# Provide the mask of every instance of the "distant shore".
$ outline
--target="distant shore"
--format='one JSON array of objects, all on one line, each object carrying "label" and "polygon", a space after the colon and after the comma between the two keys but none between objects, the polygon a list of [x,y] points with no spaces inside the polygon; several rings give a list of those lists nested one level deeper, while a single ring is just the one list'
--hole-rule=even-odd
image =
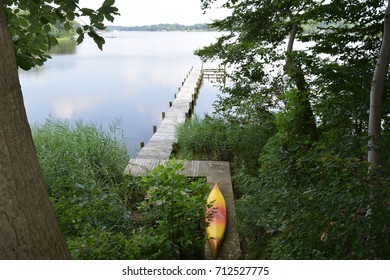
[{"label": "distant shore", "polygon": [[158,24],[154,25],[134,26],[115,26],[113,25],[107,26],[106,31],[115,31],[113,30],[122,31],[214,31],[214,29],[210,28],[208,24],[197,24],[191,25],[171,24]]}]

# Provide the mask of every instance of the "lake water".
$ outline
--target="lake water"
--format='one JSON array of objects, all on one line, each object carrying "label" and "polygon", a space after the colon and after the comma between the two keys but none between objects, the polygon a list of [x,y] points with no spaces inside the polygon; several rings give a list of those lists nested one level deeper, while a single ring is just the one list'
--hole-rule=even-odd
[{"label": "lake water", "polygon": [[[184,78],[192,66],[199,68],[202,62],[193,54],[194,50],[214,42],[219,33],[213,32],[117,32],[114,38],[106,38],[103,52],[99,50],[91,39],[86,39],[81,45],[77,46],[71,42],[66,43],[60,49],[56,49],[52,59],[46,62],[45,66],[25,72],[20,71],[20,78],[28,117],[30,124],[43,123],[49,116],[62,119],[68,119],[72,122],[81,120],[85,123],[92,122],[107,129],[109,123],[118,118],[122,120],[122,126],[127,144],[133,157],[138,153],[141,140],[147,143],[152,135],[152,126],[160,124],[162,112],[166,112]],[[195,110],[198,115],[213,112],[212,104],[220,91],[208,81],[204,81]]]}]

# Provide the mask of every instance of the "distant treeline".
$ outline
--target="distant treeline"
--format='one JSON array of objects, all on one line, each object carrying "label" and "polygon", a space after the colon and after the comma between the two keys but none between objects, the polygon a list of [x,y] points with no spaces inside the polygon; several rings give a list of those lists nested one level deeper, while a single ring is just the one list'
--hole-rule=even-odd
[{"label": "distant treeline", "polygon": [[180,24],[159,24],[155,25],[135,26],[107,26],[106,30],[109,31],[117,30],[120,31],[212,31],[212,29],[206,24],[183,25]]},{"label": "distant treeline", "polygon": [[58,21],[54,24],[50,24],[50,29],[51,27],[49,34],[57,38],[66,38],[75,36],[77,34],[76,29],[81,27],[81,24],[76,21],[69,22],[63,23],[59,21]]}]

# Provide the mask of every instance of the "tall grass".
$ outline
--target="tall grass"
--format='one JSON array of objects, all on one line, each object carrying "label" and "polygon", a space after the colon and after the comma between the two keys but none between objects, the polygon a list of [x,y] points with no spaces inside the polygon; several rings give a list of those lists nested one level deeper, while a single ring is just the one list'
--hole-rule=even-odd
[{"label": "tall grass", "polygon": [[230,148],[226,140],[228,135],[228,128],[223,119],[215,119],[207,116],[203,119],[195,115],[193,119],[178,127],[176,132],[178,140],[178,152],[177,157],[185,159],[212,160],[228,160],[232,157]]},{"label": "tall grass", "polygon": [[66,121],[48,119],[42,126],[33,126],[33,136],[42,170],[52,204],[57,216],[61,230],[67,241],[73,257],[78,258],[128,258],[132,256],[131,250],[118,252],[106,244],[120,240],[124,241],[116,244],[132,247],[126,243],[132,228],[132,223],[127,206],[127,202],[135,184],[132,178],[123,174],[124,169],[129,159],[129,155],[121,134],[119,120],[110,125],[110,132],[105,132],[92,124],[84,124],[80,121],[73,125]]},{"label": "tall grass", "polygon": [[65,180],[74,183],[82,184],[93,181],[103,187],[107,187],[116,183],[121,180],[123,171],[129,159],[128,151],[120,132],[120,122],[118,121],[110,125],[110,132],[107,133],[92,124],[84,124],[80,121],[72,125],[67,121],[48,119],[44,125],[33,127],[33,135],[42,168],[45,170],[45,178],[48,185],[53,186],[57,185],[59,181]]},{"label": "tall grass", "polygon": [[235,166],[245,165],[247,169],[256,174],[259,167],[258,160],[263,147],[271,136],[275,133],[275,128],[272,117],[264,118],[262,122],[241,124],[236,122],[229,122],[221,118],[216,118],[206,115],[202,120],[198,115],[178,127],[176,132],[177,136],[177,151],[175,155],[177,158],[186,159],[224,161],[229,161]]}]

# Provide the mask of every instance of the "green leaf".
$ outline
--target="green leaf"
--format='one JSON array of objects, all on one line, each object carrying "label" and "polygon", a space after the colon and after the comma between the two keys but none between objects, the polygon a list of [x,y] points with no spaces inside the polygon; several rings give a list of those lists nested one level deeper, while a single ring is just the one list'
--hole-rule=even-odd
[{"label": "green leaf", "polygon": [[69,31],[70,30],[73,28],[71,24],[68,22],[67,21],[64,25],[64,27],[65,31]]},{"label": "green leaf", "polygon": [[50,25],[45,25],[44,28],[44,32],[47,33],[48,33],[52,30]]},{"label": "green leaf", "polygon": [[82,12],[82,16],[89,16],[94,14],[96,12],[92,9],[87,8],[83,8],[79,10]]},{"label": "green leaf", "polygon": [[110,20],[108,21],[112,22],[114,21],[114,17],[110,14],[106,14],[105,16],[107,20]]},{"label": "green leaf", "polygon": [[52,46],[58,45],[58,40],[53,36],[48,36],[49,42],[49,48]]},{"label": "green leaf", "polygon": [[84,38],[84,33],[83,33],[79,35],[76,41],[78,43],[76,44],[81,44],[83,42]]},{"label": "green leaf", "polygon": [[105,0],[102,6],[105,7],[114,5],[115,1],[116,0]]},{"label": "green leaf", "polygon": [[88,35],[93,38],[93,39],[97,45],[100,50],[103,50],[103,46],[105,42],[104,38],[100,36],[94,31],[90,31],[89,33],[88,31]]},{"label": "green leaf", "polygon": [[99,22],[99,23],[94,24],[94,27],[100,30],[104,30],[105,29],[105,25],[104,24]]},{"label": "green leaf", "polygon": [[28,27],[30,24],[30,22],[23,16],[19,17],[18,16],[19,24],[20,26],[24,27]]}]

